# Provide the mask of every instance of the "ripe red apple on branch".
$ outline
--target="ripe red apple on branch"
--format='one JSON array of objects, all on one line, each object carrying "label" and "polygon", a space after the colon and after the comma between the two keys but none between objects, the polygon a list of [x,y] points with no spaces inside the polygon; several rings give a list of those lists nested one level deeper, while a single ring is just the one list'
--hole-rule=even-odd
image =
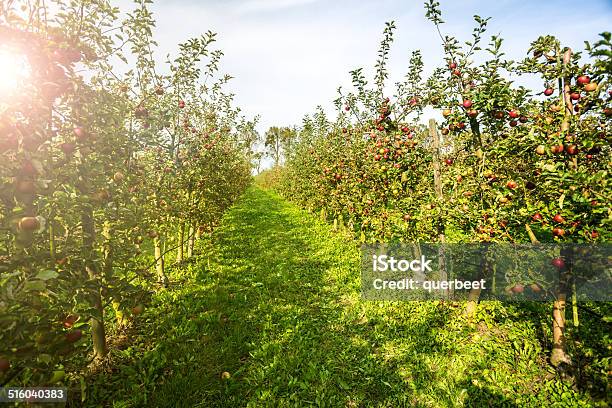
[{"label": "ripe red apple on branch", "polygon": [[74,330],[66,333],[65,338],[68,343],[74,343],[81,339],[82,337],[82,331],[78,329]]},{"label": "ripe red apple on branch", "polygon": [[565,263],[563,259],[564,258],[555,258],[551,260],[551,265],[560,270],[564,268],[565,267]]},{"label": "ripe red apple on branch", "polygon": [[578,84],[583,85],[590,83],[590,77],[586,75],[582,75],[578,77],[576,81],[577,81]]},{"label": "ripe red apple on branch", "polygon": [[9,360],[5,358],[0,358],[0,374],[6,373],[9,369],[10,369],[11,365]]}]

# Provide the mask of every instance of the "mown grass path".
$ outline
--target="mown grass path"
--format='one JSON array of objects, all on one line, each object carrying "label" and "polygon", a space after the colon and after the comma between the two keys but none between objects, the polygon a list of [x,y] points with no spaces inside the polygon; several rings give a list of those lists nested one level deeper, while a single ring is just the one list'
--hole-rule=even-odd
[{"label": "mown grass path", "polygon": [[[339,233],[334,233],[330,226],[269,192],[254,186],[225,216],[222,225],[195,261],[175,272],[178,284],[156,295],[152,305],[134,328],[137,337],[129,348],[115,353],[118,369],[102,379],[105,391],[98,391],[87,399],[94,406],[103,400],[115,406],[194,407],[273,407],[282,406],[359,407],[364,406],[391,407],[580,406],[582,397],[553,378],[538,340],[539,323],[529,316],[494,305],[485,308],[490,320],[471,328],[460,319],[460,307],[436,302],[381,303],[360,301],[358,244]],[[232,377],[224,381],[219,375],[226,370]]]}]

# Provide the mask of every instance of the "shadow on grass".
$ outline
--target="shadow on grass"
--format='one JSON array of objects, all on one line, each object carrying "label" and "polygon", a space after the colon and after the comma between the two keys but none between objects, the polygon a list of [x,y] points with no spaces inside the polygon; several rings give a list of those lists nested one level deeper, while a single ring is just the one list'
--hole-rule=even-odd
[{"label": "shadow on grass", "polygon": [[[173,276],[180,284],[157,294],[153,303],[135,327],[139,333],[127,349],[113,352],[116,363],[112,374],[94,379],[87,400],[87,405],[120,407],[143,406],[159,407],[310,406],[340,407],[487,406],[478,404],[485,401],[493,406],[514,406],[497,391],[475,385],[469,374],[487,366],[487,360],[476,354],[469,357],[456,339],[466,335],[460,328],[450,337],[448,326],[456,316],[454,311],[435,302],[383,303],[361,301],[359,291],[359,253],[354,244],[270,192],[253,187],[226,216],[210,242],[201,245],[201,253],[194,262],[185,263]],[[221,379],[223,372],[228,372],[231,378]]]}]

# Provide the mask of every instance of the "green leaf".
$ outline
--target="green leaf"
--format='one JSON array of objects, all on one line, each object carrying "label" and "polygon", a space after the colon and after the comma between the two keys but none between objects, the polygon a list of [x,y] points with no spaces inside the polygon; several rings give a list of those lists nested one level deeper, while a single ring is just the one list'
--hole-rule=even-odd
[{"label": "green leaf", "polygon": [[40,280],[35,280],[31,281],[28,281],[24,286],[24,290],[27,291],[44,291],[46,288],[46,284],[44,281]]},{"label": "green leaf", "polygon": [[59,274],[54,270],[43,270],[36,275],[36,279],[42,280],[45,281],[51,279],[57,278]]},{"label": "green leaf", "polygon": [[52,357],[48,354],[39,354],[37,358],[38,361],[41,362],[48,364],[52,362]]}]

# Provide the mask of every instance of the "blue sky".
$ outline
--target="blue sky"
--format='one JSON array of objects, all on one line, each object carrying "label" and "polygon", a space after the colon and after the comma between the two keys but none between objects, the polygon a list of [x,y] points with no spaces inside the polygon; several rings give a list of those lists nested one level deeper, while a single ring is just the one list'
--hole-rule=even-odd
[{"label": "blue sky", "polygon": [[[389,0],[364,1],[332,0],[247,0],[201,1],[157,0],[152,7],[157,21],[156,37],[159,43],[159,58],[176,51],[176,44],[210,29],[218,33],[217,46],[226,53],[221,65],[221,70],[234,76],[230,88],[236,95],[236,102],[248,116],[261,115],[259,130],[263,133],[269,126],[300,124],[302,117],[320,104],[332,111],[331,104],[339,85],[350,85],[348,71],[358,67],[372,68],[385,21],[395,20],[397,27],[389,65],[392,80],[401,78],[405,73],[411,50],[422,49],[427,72],[442,62],[442,52],[434,26],[424,16],[423,1]],[[555,35],[565,44],[577,50],[583,49],[583,40],[595,41],[599,32],[612,30],[612,2],[608,1],[459,1],[440,0],[446,32],[464,40],[469,39],[473,25],[473,14],[492,18],[486,34],[500,34],[505,40],[504,50],[510,59],[521,59],[530,43],[543,33]],[[121,0],[117,4],[130,7],[128,0]]]}]

